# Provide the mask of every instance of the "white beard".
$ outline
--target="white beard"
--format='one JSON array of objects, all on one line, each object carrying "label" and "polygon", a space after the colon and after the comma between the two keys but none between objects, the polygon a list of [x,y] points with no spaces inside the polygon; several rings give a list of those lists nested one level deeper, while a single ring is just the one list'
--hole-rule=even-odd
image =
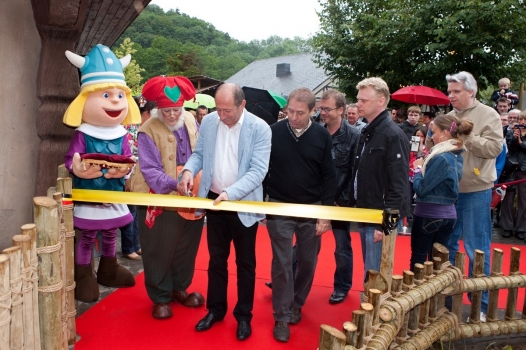
[{"label": "white beard", "polygon": [[172,132],[177,130],[181,128],[184,124],[184,109],[181,113],[181,115],[178,120],[176,124],[172,126],[167,124],[164,119],[162,112],[160,109],[155,109],[151,111],[151,114],[153,118],[157,118],[164,123],[167,128]]}]

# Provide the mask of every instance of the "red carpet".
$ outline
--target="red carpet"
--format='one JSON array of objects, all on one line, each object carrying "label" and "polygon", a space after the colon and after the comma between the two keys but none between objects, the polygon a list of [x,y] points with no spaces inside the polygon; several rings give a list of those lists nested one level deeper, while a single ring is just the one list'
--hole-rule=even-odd
[{"label": "red carpet", "polygon": [[[252,326],[253,334],[248,340],[241,342],[236,340],[235,335],[237,324],[232,314],[232,309],[236,299],[235,250],[231,249],[229,283],[229,312],[223,321],[216,324],[208,331],[199,333],[194,330],[194,326],[206,313],[204,307],[196,309],[185,308],[179,304],[171,303],[174,316],[168,320],[158,321],[151,317],[152,304],[145,291],[143,273],[136,277],[136,287],[117,290],[82,315],[77,320],[77,332],[81,338],[75,345],[75,349],[153,349],[199,349],[212,348],[216,350],[227,349],[266,349],[271,348],[304,349],[316,349],[319,337],[319,325],[325,323],[341,329],[343,322],[351,319],[351,312],[359,307],[359,293],[362,289],[363,269],[360,239],[357,233],[352,233],[352,243],[354,254],[354,265],[353,288],[345,302],[338,305],[329,305],[328,300],[333,290],[332,286],[334,269],[334,240],[331,232],[324,234],[314,284],[303,310],[303,319],[299,325],[290,325],[291,337],[289,343],[279,343],[272,338],[272,330],[274,323],[272,315],[271,290],[264,285],[270,278],[271,247],[265,226],[259,226],[257,243],[257,272],[256,287]],[[200,291],[206,298],[208,254],[206,246],[206,227],[197,258],[194,280],[188,291]],[[399,274],[409,267],[410,249],[410,237],[398,237],[397,241],[394,273]],[[504,274],[508,272],[511,245],[495,244],[491,246],[504,250]],[[499,308],[505,308],[507,291],[501,291],[499,299]],[[519,293],[518,310],[522,309],[524,293]],[[521,258],[521,272],[526,269],[526,260]]]}]

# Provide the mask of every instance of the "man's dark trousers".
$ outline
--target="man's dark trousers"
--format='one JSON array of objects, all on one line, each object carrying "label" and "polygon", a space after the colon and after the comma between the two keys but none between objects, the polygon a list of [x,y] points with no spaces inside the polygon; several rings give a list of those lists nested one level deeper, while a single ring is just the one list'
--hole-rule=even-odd
[{"label": "man's dark trousers", "polygon": [[[208,272],[207,309],[219,319],[223,319],[227,311],[228,258],[230,253],[231,242],[233,241],[236,255],[237,275],[237,288],[238,300],[233,313],[237,321],[251,321],[252,317],[255,283],[255,269],[256,265],[255,250],[256,236],[258,223],[246,228],[239,219],[237,212],[219,211],[208,210],[207,215],[207,239],[210,258]],[[214,199],[215,194],[211,193],[208,197]]]}]

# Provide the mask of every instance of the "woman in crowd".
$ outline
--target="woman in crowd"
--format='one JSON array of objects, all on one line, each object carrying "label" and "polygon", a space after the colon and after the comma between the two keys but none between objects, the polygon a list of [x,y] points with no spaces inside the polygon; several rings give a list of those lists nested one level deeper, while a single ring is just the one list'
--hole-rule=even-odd
[{"label": "woman in crowd", "polygon": [[[123,256],[131,260],[141,260],[140,256],[142,253],[139,242],[139,230],[137,214],[137,207],[134,205],[127,205],[133,217],[133,221],[120,229],[121,233],[121,248]],[[133,97],[138,106],[141,114],[141,124],[133,124],[124,126],[128,132],[127,138],[129,142],[132,153],[135,158],[136,162],[138,162],[138,150],[137,133],[140,125],[150,118],[151,112],[156,107],[155,102],[147,101],[140,95]],[[130,191],[129,186],[129,180],[127,180],[125,188],[126,191]]]},{"label": "woman in crowd", "polygon": [[461,154],[463,147],[463,137],[469,135],[473,128],[473,123],[468,120],[461,120],[451,115],[442,115],[435,119],[432,128],[434,146],[428,156],[424,159],[418,159],[413,162],[414,180],[414,190],[417,196],[413,219],[411,242],[411,270],[415,263],[423,263],[431,256],[432,246],[435,242],[443,245],[447,244],[457,218],[455,206],[459,191],[459,184],[462,174],[463,160]]},{"label": "woman in crowd", "polygon": [[[502,236],[509,239],[515,231],[515,237],[520,240],[524,240],[526,236],[526,182],[506,187],[506,194],[502,202],[500,222],[500,227],[504,230]],[[509,142],[508,147],[508,169],[505,166],[506,173],[501,177],[506,177],[500,182],[505,182],[526,179],[526,111],[522,111],[519,116],[517,124],[513,123],[508,129],[506,138]]]}]

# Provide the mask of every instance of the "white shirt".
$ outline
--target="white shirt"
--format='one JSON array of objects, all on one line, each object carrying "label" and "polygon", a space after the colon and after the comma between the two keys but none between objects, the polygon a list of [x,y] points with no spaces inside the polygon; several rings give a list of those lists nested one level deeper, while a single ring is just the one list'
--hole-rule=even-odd
[{"label": "white shirt", "polygon": [[211,186],[210,190],[215,193],[219,194],[225,189],[233,184],[237,181],[239,164],[238,161],[238,147],[241,128],[244,120],[244,110],[239,120],[234,126],[230,128],[217,118],[218,126],[215,151],[213,172]]}]

